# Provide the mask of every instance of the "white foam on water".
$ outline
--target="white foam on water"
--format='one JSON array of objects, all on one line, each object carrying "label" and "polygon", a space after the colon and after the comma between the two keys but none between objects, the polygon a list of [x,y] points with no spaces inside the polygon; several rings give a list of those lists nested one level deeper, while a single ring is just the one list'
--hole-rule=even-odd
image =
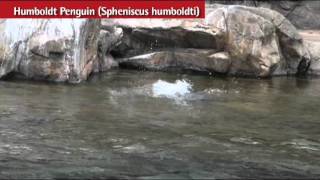
[{"label": "white foam on water", "polygon": [[184,96],[191,93],[192,87],[192,85],[186,81],[184,80],[176,80],[175,83],[170,83],[162,80],[158,80],[157,82],[152,85],[152,90],[154,98],[155,97],[162,97],[173,98],[173,99]]}]

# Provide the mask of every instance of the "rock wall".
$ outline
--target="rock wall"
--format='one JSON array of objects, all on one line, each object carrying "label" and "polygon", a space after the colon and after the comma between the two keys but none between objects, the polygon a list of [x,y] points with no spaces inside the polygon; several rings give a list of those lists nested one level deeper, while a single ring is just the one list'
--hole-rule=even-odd
[{"label": "rock wall", "polygon": [[110,51],[110,55],[116,58],[121,67],[152,70],[169,71],[190,71],[211,74],[223,74],[239,76],[264,77],[280,75],[305,74],[310,64],[310,57],[304,45],[301,37],[293,25],[283,16],[275,11],[264,8],[257,8],[242,6],[228,6],[216,5],[208,9],[208,13],[205,20],[125,20],[118,19],[114,20],[105,20],[102,22],[105,29],[117,29],[117,34],[112,35],[117,41]]},{"label": "rock wall", "polygon": [[311,57],[311,64],[309,69],[308,72],[309,75],[313,75],[320,76],[320,41],[311,41],[307,40],[305,43],[307,47],[309,53]]},{"label": "rock wall", "polygon": [[[319,46],[317,42],[308,42],[303,40],[294,25],[280,13],[269,8],[232,5],[226,5],[210,4],[207,9],[207,15],[205,19],[107,19],[103,20],[71,19],[36,19],[6,19],[0,20],[0,69],[0,78],[12,76],[28,79],[62,82],[77,83],[87,79],[92,73],[104,71],[114,67],[129,68],[162,71],[189,71],[208,74],[220,74],[236,76],[265,77],[280,75],[309,74],[320,75],[319,56]],[[256,6],[262,6],[263,2],[251,1],[243,1]],[[266,5],[272,5],[276,2],[268,2]]]},{"label": "rock wall", "polygon": [[216,3],[234,5],[241,5],[259,7],[263,7],[272,9],[277,11],[284,15],[288,20],[292,22],[293,25],[300,29],[320,29],[320,2],[316,0],[207,0],[207,4],[212,4]]},{"label": "rock wall", "polygon": [[70,19],[52,19],[48,20],[40,19],[5,19],[0,21],[0,78],[12,75],[28,79],[55,81],[56,82],[65,82],[76,83],[86,79],[94,70],[93,64],[97,64],[100,60],[97,58],[98,46],[98,40],[100,28],[100,20]]}]

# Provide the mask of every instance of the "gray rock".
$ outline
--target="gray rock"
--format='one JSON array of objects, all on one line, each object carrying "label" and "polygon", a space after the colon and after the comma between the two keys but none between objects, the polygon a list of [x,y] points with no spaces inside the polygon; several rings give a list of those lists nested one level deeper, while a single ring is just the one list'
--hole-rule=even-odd
[{"label": "gray rock", "polygon": [[154,20],[107,20],[103,21],[104,26],[121,28],[123,31],[119,42],[110,52],[119,62],[121,67],[133,67],[141,69],[166,71],[174,69],[213,73],[220,73],[239,76],[244,76],[265,77],[275,75],[283,75],[304,74],[308,69],[310,62],[310,58],[303,43],[303,40],[293,25],[281,14],[269,9],[263,8],[257,8],[242,6],[228,6],[216,5],[211,7],[205,20],[166,20],[162,21]]},{"label": "gray rock", "polygon": [[[29,19],[25,20],[11,19],[0,20],[0,31],[2,35],[0,39],[0,78],[13,75],[29,79],[76,83],[87,79],[91,73],[105,71],[117,66],[160,71],[193,71],[211,74],[223,74],[240,76],[266,77],[275,75],[312,74],[319,74],[318,49],[318,44],[311,42],[304,41],[294,26],[281,13],[265,8],[238,6],[211,5],[207,9],[206,19],[141,19],[112,19],[102,20],[102,26],[99,20],[71,19],[60,20],[56,19],[48,20],[39,20]],[[252,1],[251,6],[273,6],[273,2],[263,4]],[[283,5],[284,9],[292,9],[291,4]]]},{"label": "gray rock", "polygon": [[112,55],[110,55],[110,52],[115,45],[119,42],[122,34],[122,30],[120,29],[110,29],[103,29],[103,26],[100,32],[98,46],[98,61],[95,62],[94,67],[94,72],[101,72],[106,71],[113,68],[118,67],[118,62],[115,61]]},{"label": "gray rock", "polygon": [[176,49],[173,51],[159,51],[147,54],[132,57],[128,58],[124,58],[120,60],[120,65],[125,68],[144,69],[156,71],[168,71],[177,72],[190,71],[211,74],[212,71],[219,73],[226,73],[230,65],[231,61],[228,55],[224,53],[215,53],[215,50],[195,49]]},{"label": "gray rock", "polygon": [[67,82],[76,83],[86,79],[94,70],[93,64],[98,60],[97,56],[98,48],[98,37],[100,29],[100,20],[94,20],[67,19],[61,20],[56,19],[46,20],[24,19],[23,20],[15,19],[5,19],[0,21],[0,31],[2,35],[0,38],[0,78],[10,74],[17,75],[26,79],[45,80],[59,82]]},{"label": "gray rock", "polygon": [[310,70],[309,68],[308,74],[313,75],[315,75],[319,76],[320,74],[320,41],[306,41],[306,44],[311,57],[312,62],[311,60]]},{"label": "gray rock", "polygon": [[272,9],[277,11],[283,15],[295,26],[300,29],[320,29],[320,20],[319,22],[320,14],[320,5],[319,1],[311,0],[258,0],[207,0],[208,5],[217,3],[220,4],[237,5],[241,5],[257,7],[263,7]]},{"label": "gray rock", "polygon": [[306,60],[306,64],[310,64],[310,59],[303,43],[302,38],[294,26],[283,16],[278,12],[265,8],[257,8],[238,6],[228,6],[228,15],[226,20],[230,29],[228,31],[231,36],[231,40],[228,44],[232,45],[234,51],[245,53],[241,55],[249,55],[250,67],[251,71],[255,68],[259,72],[258,76],[278,75],[303,73],[308,70],[304,68],[298,68],[302,60]]}]

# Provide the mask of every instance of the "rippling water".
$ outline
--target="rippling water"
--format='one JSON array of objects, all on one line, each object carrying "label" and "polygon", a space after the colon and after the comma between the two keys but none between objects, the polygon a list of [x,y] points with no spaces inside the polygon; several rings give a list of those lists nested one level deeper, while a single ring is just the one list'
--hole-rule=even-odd
[{"label": "rippling water", "polygon": [[0,82],[0,178],[7,178],[127,178],[131,179],[170,178],[188,179],[207,178],[253,178],[257,177],[268,178],[315,178],[320,176],[320,79],[275,78],[264,80],[233,78],[219,78],[202,76],[180,75],[150,72],[124,71],[114,71],[93,77],[90,81],[77,85],[50,84],[30,82]]}]

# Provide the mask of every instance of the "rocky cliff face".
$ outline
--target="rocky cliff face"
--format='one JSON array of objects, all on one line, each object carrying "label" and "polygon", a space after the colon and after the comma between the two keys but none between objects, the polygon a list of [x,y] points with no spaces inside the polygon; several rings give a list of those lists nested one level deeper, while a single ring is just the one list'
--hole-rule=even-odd
[{"label": "rocky cliff face", "polygon": [[62,20],[56,19],[45,20],[23,19],[0,20],[0,77],[4,77],[10,75],[18,76],[29,79],[54,81],[59,82],[68,82],[75,83],[87,79],[88,75],[93,72],[94,64],[98,63],[97,53],[98,45],[98,40],[100,28],[100,20],[94,20],[66,19]]},{"label": "rocky cliff face", "polygon": [[[311,64],[309,69],[308,72],[309,75],[313,75],[320,76],[320,40],[309,39],[305,39],[305,44],[307,48],[311,58]],[[319,37],[320,33],[319,35],[318,33],[318,39]]]},{"label": "rocky cliff face", "polygon": [[285,16],[293,25],[300,29],[320,29],[320,20],[319,22],[320,14],[320,5],[319,1],[311,0],[207,0],[207,4],[216,4],[214,3],[233,5],[241,5],[257,7],[263,7],[275,10],[279,12]]},{"label": "rocky cliff face", "polygon": [[281,14],[266,8],[256,8],[241,6],[222,6],[216,5],[208,9],[207,19],[203,20],[167,20],[163,21],[155,20],[106,20],[102,22],[106,29],[118,29],[117,32],[122,31],[122,33],[114,34],[118,42],[109,53],[116,58],[121,67],[152,70],[171,71],[193,71],[211,74],[224,74],[240,76],[264,77],[276,75],[305,74],[310,64],[310,57],[304,45],[301,37],[293,25]]},{"label": "rocky cliff face", "polygon": [[206,19],[121,19],[91,20],[82,19],[46,20],[18,19],[0,20],[0,74],[0,79],[11,75],[29,79],[76,83],[87,79],[91,73],[105,71],[118,65],[122,68],[130,68],[161,71],[189,71],[208,74],[220,74],[237,76],[266,77],[279,75],[312,74],[319,75],[320,70],[319,61],[319,45],[315,42],[304,41],[296,29],[282,14],[267,8],[232,5],[210,5],[207,9]]}]

